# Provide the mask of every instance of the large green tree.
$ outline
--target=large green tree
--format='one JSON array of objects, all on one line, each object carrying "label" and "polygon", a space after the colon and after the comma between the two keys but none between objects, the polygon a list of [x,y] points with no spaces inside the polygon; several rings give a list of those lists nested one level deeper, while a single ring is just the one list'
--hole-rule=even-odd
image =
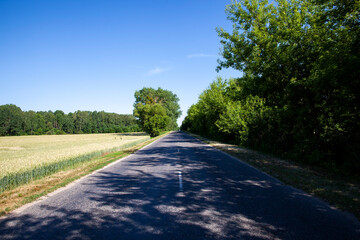
[{"label": "large green tree", "polygon": [[[221,28],[216,30],[221,38],[222,50],[217,70],[224,68],[233,68],[243,72],[243,77],[227,82],[221,91],[220,98],[227,99],[226,103],[206,100],[205,96],[210,96],[218,91],[214,86],[205,91],[201,96],[198,103],[189,109],[188,115],[183,126],[199,132],[204,130],[212,135],[225,136],[230,139],[236,139],[241,144],[261,148],[275,152],[282,152],[293,158],[334,169],[341,168],[354,171],[360,169],[360,104],[360,0],[277,0],[273,1],[261,0],[238,0],[227,6],[228,19],[233,22],[233,31],[229,32]],[[210,120],[205,123],[203,119],[210,119],[210,114],[205,112],[206,105],[216,104],[216,109],[223,106],[221,111],[216,110]]]},{"label": "large green tree", "polygon": [[166,109],[160,104],[156,103],[152,104],[153,103],[142,104],[140,103],[135,107],[134,112],[134,116],[138,118],[145,131],[151,135],[151,137],[153,137],[157,136],[167,127],[170,122],[170,118],[168,117],[166,113]]},{"label": "large green tree", "polygon": [[161,104],[165,108],[167,116],[170,118],[170,122],[167,127],[170,130],[175,129],[178,127],[177,123],[177,119],[181,116],[181,112],[180,107],[178,103],[179,99],[176,94],[168,90],[160,88],[157,89],[144,87],[140,90],[135,92],[135,100],[134,107],[136,107],[139,103],[144,104],[149,103],[149,100],[153,105],[154,103]]},{"label": "large green tree", "polygon": [[23,114],[22,110],[18,107],[12,104],[6,104],[8,105],[4,105],[0,106],[0,135],[20,135],[22,132]]},{"label": "large green tree", "polygon": [[156,89],[143,87],[145,88],[135,92],[134,116],[138,118],[140,123],[146,132],[153,136],[159,135],[162,130],[172,130],[177,128],[177,119],[181,114],[180,107],[178,103],[179,99],[176,94],[172,93],[171,91],[160,88]]}]

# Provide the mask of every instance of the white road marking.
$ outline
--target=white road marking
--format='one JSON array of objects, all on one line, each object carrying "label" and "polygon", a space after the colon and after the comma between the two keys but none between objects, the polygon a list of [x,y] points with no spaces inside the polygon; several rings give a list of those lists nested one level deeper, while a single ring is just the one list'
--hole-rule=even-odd
[{"label": "white road marking", "polygon": [[180,171],[178,171],[179,183],[179,191],[181,191],[182,193],[183,189],[182,174],[182,172]]}]

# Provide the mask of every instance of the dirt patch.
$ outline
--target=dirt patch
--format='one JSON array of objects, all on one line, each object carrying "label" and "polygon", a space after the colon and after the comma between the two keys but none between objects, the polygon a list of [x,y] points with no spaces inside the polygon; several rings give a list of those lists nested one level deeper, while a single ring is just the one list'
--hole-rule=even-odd
[{"label": "dirt patch", "polygon": [[0,147],[0,150],[23,150],[26,148],[20,147]]}]

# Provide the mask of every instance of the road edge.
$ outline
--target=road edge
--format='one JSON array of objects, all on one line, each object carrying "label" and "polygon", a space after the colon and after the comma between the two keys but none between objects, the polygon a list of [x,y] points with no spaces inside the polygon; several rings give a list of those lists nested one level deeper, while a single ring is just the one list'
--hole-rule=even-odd
[{"label": "road edge", "polygon": [[309,197],[321,203],[326,205],[331,209],[339,212],[343,214],[349,219],[350,219],[360,226],[360,219],[358,219],[354,213],[341,209],[331,204],[324,199],[320,198],[319,196],[313,195],[301,189],[286,183],[256,167],[244,161],[239,158],[228,153],[216,147],[211,145],[200,138],[207,139],[203,137],[198,135],[187,132],[181,131],[181,132],[186,134],[189,136],[213,149],[226,155],[234,160],[239,162],[243,164],[252,169],[256,170],[260,172],[271,179],[283,185],[292,189],[293,190],[298,192],[307,197]]},{"label": "road edge", "polygon": [[19,214],[28,208],[55,195],[72,187],[76,184],[82,181],[86,178],[99,172],[104,170],[105,169],[125,160],[135,154],[139,151],[143,150],[170,134],[174,133],[174,131],[171,131],[159,136],[159,138],[158,138],[138,149],[134,152],[126,156],[120,158],[108,164],[101,168],[95,170],[88,174],[76,179],[75,180],[70,182],[64,186],[58,188],[53,191],[50,192],[45,195],[38,198],[31,202],[25,204],[13,210],[7,214],[0,216],[0,220],[2,220],[12,216],[15,215]]}]

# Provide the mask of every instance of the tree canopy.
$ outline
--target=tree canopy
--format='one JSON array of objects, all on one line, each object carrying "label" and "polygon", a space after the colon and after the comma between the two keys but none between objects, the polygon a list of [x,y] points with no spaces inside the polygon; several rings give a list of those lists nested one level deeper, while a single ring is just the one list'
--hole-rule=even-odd
[{"label": "tree canopy", "polygon": [[176,94],[172,93],[171,91],[160,88],[156,89],[143,87],[145,88],[135,92],[134,116],[138,118],[140,123],[143,127],[151,136],[155,136],[159,135],[162,130],[171,130],[177,128],[177,120],[181,114],[180,107],[178,103],[179,99]]},{"label": "tree canopy", "polygon": [[[226,9],[229,20],[233,22],[233,32],[228,32],[221,28],[216,29],[221,38],[222,50],[217,70],[224,68],[233,68],[243,72],[243,77],[226,81],[220,80],[214,82],[200,97],[198,102],[190,108],[183,124],[184,129],[235,141],[240,144],[286,155],[305,162],[335,169],[347,169],[351,171],[360,170],[360,144],[360,113],[359,109],[360,79],[360,1],[343,0],[279,0],[275,1],[259,0],[241,0],[228,5]],[[209,112],[208,108],[215,109]]]}]

